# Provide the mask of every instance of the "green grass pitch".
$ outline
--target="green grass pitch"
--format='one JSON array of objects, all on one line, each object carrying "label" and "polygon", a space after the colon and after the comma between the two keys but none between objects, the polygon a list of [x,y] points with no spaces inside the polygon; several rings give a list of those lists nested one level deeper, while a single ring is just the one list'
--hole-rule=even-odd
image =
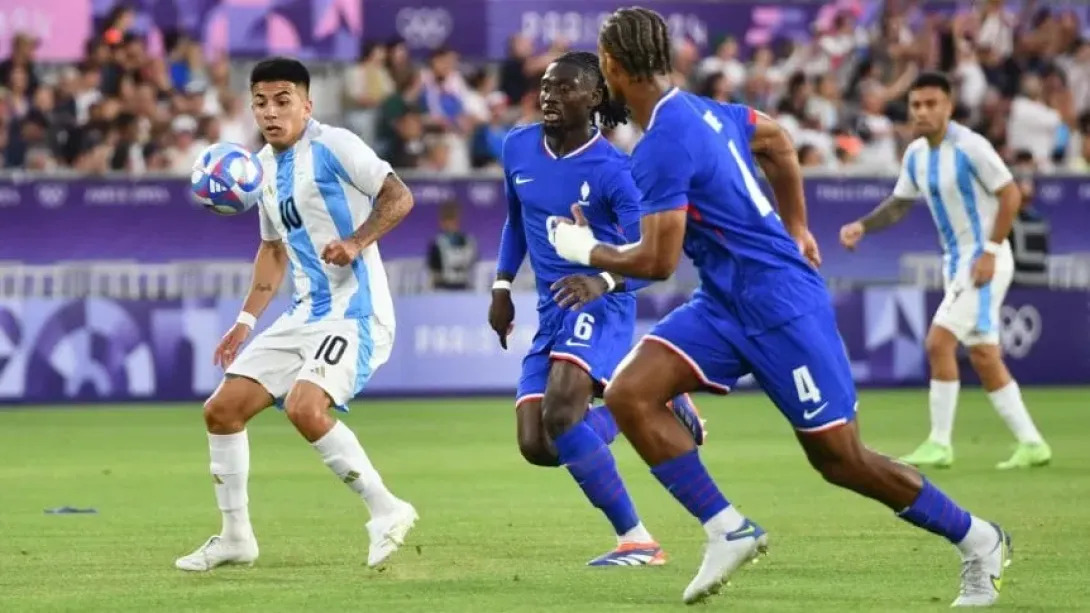
[{"label": "green grass pitch", "polygon": [[[529,467],[517,454],[511,402],[494,399],[392,401],[364,399],[346,417],[394,492],[416,504],[422,520],[385,573],[366,569],[365,510],[274,409],[251,423],[251,511],[262,554],[254,568],[225,568],[203,575],[174,570],[172,563],[218,529],[203,428],[196,405],[107,408],[34,408],[0,411],[0,611],[474,611],[681,611],[680,595],[700,561],[703,532],[656,483],[622,438],[613,447],[644,521],[671,555],[665,568],[589,569],[584,562],[614,545],[609,525],[588,505],[565,471]],[[959,565],[952,546],[899,522],[883,507],[826,485],[806,464],[787,425],[761,395],[740,394],[724,399],[701,398],[711,435],[702,455],[730,499],[771,532],[771,555],[736,574],[731,587],[705,607],[740,611],[939,611],[956,595]],[[1012,533],[1017,553],[1004,582],[1001,611],[1085,611],[1090,585],[1090,452],[1085,389],[1026,389],[1027,401],[1056,454],[1051,468],[1000,474],[992,467],[1010,451],[1011,438],[978,389],[964,390],[955,435],[957,462],[953,470],[933,472],[932,478],[968,508],[1004,524]],[[926,433],[926,391],[864,392],[861,399],[862,431],[871,447],[894,454],[909,451]],[[65,505],[96,507],[98,515],[45,515],[43,509]]]}]

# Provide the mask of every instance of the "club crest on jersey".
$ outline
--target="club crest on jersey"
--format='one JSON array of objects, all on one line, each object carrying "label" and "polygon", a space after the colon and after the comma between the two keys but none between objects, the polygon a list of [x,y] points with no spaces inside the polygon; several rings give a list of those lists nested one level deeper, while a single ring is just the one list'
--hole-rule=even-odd
[{"label": "club crest on jersey", "polygon": [[576,202],[581,206],[589,206],[590,187],[588,182],[584,181],[581,186],[580,191],[580,199]]}]

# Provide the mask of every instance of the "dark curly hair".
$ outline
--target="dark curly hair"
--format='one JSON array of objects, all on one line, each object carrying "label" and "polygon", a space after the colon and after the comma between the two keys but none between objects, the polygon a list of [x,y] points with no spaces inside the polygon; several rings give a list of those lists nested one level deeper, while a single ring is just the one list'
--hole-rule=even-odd
[{"label": "dark curly hair", "polygon": [[602,73],[597,55],[589,52],[568,52],[556,59],[555,63],[566,63],[578,67],[583,73],[588,82],[593,82],[601,97],[601,101],[593,110],[591,120],[600,126],[608,129],[627,122],[628,110],[623,104],[611,99]]}]

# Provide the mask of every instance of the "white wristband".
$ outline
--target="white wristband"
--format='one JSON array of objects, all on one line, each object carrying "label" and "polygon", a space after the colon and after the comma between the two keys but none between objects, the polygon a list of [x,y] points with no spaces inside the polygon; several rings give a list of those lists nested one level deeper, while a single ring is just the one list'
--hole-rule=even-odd
[{"label": "white wristband", "polygon": [[1001,248],[1001,244],[993,241],[990,241],[983,246],[983,252],[995,255],[999,252]]},{"label": "white wristband", "polygon": [[598,274],[606,281],[607,285],[607,293],[612,292],[616,288],[617,284],[615,280],[611,274],[604,271]]},{"label": "white wristband", "polygon": [[491,290],[501,290],[510,292],[512,288],[512,282],[508,280],[498,279],[494,281]]},{"label": "white wristband", "polygon": [[253,314],[243,311],[241,311],[236,319],[236,323],[244,325],[250,328],[251,330],[255,328],[257,319]]}]

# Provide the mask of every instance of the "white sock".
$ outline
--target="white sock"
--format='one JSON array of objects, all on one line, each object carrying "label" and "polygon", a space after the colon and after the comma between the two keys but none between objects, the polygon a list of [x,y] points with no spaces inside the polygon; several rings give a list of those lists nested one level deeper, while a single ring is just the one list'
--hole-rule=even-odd
[{"label": "white sock", "polygon": [[731,505],[718,513],[703,524],[705,530],[709,537],[715,538],[740,528],[746,519]]},{"label": "white sock", "polygon": [[625,533],[618,536],[618,544],[624,544],[636,543],[643,544],[655,542],[653,537],[641,522]]},{"label": "white sock", "polygon": [[971,522],[969,530],[963,540],[956,545],[963,557],[968,558],[979,557],[992,551],[996,544],[998,536],[996,530],[990,523],[975,516],[971,516]]},{"label": "white sock", "polygon": [[1041,443],[1043,440],[1026,408],[1017,381],[1012,380],[1007,385],[988,394],[993,406],[1020,443]]},{"label": "white sock", "polygon": [[929,402],[930,406],[931,432],[929,437],[931,441],[947,446],[951,445],[953,427],[960,385],[960,381],[944,381],[932,379],[930,383]]},{"label": "white sock", "polygon": [[210,453],[210,468],[215,484],[215,493],[218,506],[222,514],[222,526],[221,537],[227,540],[245,540],[254,538],[248,512],[248,496],[247,487],[249,467],[249,449],[247,432],[244,430],[235,434],[221,435],[208,433]]},{"label": "white sock", "polygon": [[321,438],[312,444],[321,455],[324,463],[345,483],[362,498],[373,516],[385,514],[394,510],[398,501],[386,487],[352,430],[338,420],[333,427]]}]

